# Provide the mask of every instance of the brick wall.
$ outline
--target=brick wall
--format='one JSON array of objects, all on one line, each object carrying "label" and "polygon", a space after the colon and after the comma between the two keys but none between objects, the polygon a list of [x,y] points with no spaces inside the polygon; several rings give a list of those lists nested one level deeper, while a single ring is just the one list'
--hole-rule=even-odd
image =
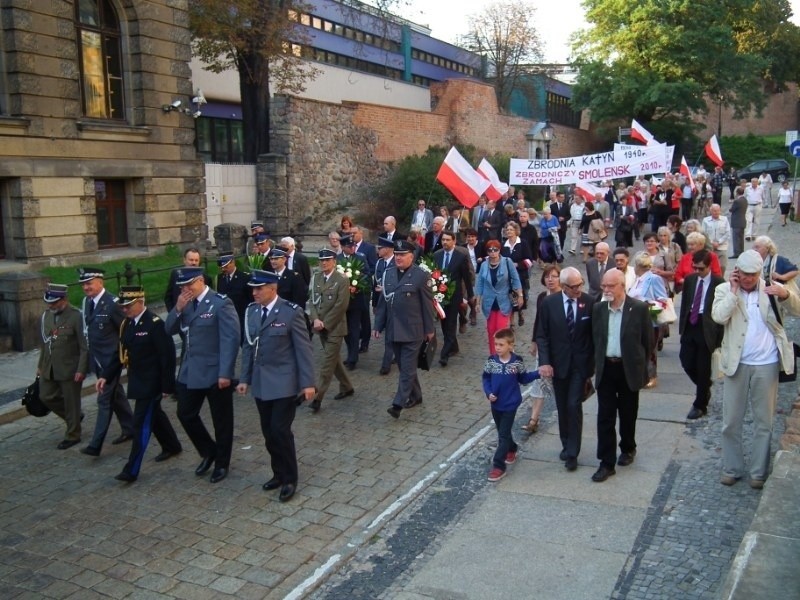
[{"label": "brick wall", "polygon": [[[737,135],[742,136],[751,133],[755,135],[770,135],[783,134],[788,130],[798,130],[798,85],[790,84],[786,92],[770,95],[767,104],[760,118],[755,113],[751,113],[743,119],[735,119],[732,108],[722,108],[722,136],[728,136]],[[709,112],[705,121],[706,127],[698,134],[700,139],[706,139],[717,132],[719,117],[719,106],[709,99]]]}]

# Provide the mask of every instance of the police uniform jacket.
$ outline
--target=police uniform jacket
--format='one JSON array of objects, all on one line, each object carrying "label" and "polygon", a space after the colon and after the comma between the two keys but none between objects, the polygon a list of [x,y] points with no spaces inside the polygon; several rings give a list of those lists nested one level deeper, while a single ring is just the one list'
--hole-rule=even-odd
[{"label": "police uniform jacket", "polygon": [[56,324],[54,313],[48,310],[44,312],[40,321],[42,341],[39,359],[37,367],[44,378],[56,381],[64,381],[73,380],[75,373],[88,374],[88,346],[84,331],[81,312],[69,304],[61,313]]},{"label": "police uniform jacket", "polygon": [[178,381],[191,389],[205,389],[216,385],[219,378],[233,379],[240,338],[240,324],[232,300],[209,289],[205,296],[196,309],[190,301],[179,315],[174,307],[167,316],[166,325],[167,332],[173,335],[183,330],[185,336],[185,349],[178,375]]},{"label": "police uniform jacket", "polygon": [[303,388],[315,387],[313,349],[301,308],[279,297],[265,321],[261,321],[261,304],[254,303],[249,306],[245,320],[245,340],[242,347],[242,370],[240,382],[251,386],[251,395],[260,400],[273,400],[297,396]]},{"label": "police uniform jacket", "polygon": [[347,332],[346,312],[350,301],[350,295],[348,281],[343,275],[334,269],[326,283],[323,272],[316,272],[313,277],[309,300],[309,316],[312,322],[317,318],[325,324],[325,332],[332,336],[345,336]]},{"label": "police uniform jacket", "polygon": [[374,287],[382,285],[381,284],[384,272],[389,268],[395,268],[395,263],[393,258],[387,262],[386,259],[380,258],[377,262],[375,272],[373,279],[373,286],[372,303],[373,307],[377,307],[380,298],[383,292],[375,291]]},{"label": "police uniform jacket", "polygon": [[223,273],[219,273],[217,277],[217,284],[216,288],[219,293],[227,296],[233,302],[235,310],[240,317],[240,323],[243,318],[246,308],[252,301],[252,289],[248,286],[249,276],[245,273],[237,269],[234,272],[229,281],[227,276]]},{"label": "police uniform jacket", "polygon": [[434,333],[433,296],[429,284],[430,275],[414,264],[401,276],[398,268],[386,270],[383,279],[383,293],[376,310],[375,327],[377,331],[385,331],[387,340],[400,343],[422,341],[428,333]]},{"label": "police uniform jacket", "polygon": [[135,399],[149,399],[174,392],[175,386],[175,374],[176,352],[172,337],[167,334],[164,321],[148,309],[144,310],[137,324],[134,319],[125,319],[121,326],[119,335],[120,345],[116,360],[103,370],[102,377],[109,380],[119,375],[122,367],[119,358],[120,353],[127,357],[128,379],[128,395]]},{"label": "police uniform jacket", "polygon": [[89,360],[91,369],[97,376],[114,361],[118,355],[119,334],[120,326],[125,318],[120,307],[116,302],[116,298],[105,290],[97,301],[90,316],[88,308],[93,299],[84,296],[82,307],[83,318],[89,349]]}]

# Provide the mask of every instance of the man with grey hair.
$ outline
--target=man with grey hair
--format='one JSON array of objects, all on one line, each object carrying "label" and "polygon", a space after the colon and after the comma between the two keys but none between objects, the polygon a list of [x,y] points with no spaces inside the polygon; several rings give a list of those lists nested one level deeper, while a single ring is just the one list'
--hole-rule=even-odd
[{"label": "man with grey hair", "polygon": [[436,251],[442,249],[441,236],[446,220],[444,217],[439,216],[433,219],[431,230],[426,233],[424,247],[426,254],[435,252]]},{"label": "man with grey hair", "polygon": [[758,178],[751,178],[751,185],[746,187],[745,196],[747,203],[745,237],[745,241],[750,241],[754,238],[758,231],[763,202],[762,189],[759,185]]},{"label": "man with grey hair", "polygon": [[304,280],[306,288],[310,285],[311,277],[311,272],[308,260],[301,252],[297,251],[294,238],[286,236],[281,239],[280,244],[286,253],[286,268],[299,274]]},{"label": "man with grey hair", "polygon": [[708,238],[711,244],[712,250],[718,257],[723,277],[727,268],[728,252],[728,244],[731,238],[731,229],[727,217],[721,215],[721,208],[719,204],[713,203],[710,208],[710,215],[704,218],[702,222],[702,231]]}]

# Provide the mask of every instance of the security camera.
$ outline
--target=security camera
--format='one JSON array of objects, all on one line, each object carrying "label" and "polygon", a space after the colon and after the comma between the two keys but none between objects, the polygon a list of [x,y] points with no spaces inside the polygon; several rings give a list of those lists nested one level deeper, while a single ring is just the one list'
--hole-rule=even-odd
[{"label": "security camera", "polygon": [[180,100],[175,100],[169,105],[174,109],[176,109],[180,107],[182,103],[182,101]]},{"label": "security camera", "polygon": [[198,88],[195,93],[195,97],[192,98],[192,102],[195,104],[200,105],[207,104],[207,101],[203,94],[202,90]]},{"label": "security camera", "polygon": [[192,117],[196,119],[202,115],[202,112],[199,110],[197,110],[192,113]]}]

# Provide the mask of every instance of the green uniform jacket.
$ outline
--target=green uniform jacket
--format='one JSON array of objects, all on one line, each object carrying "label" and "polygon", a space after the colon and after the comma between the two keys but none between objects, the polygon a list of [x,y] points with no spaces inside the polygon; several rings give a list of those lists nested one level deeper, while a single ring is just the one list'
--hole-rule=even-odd
[{"label": "green uniform jacket", "polygon": [[68,305],[58,317],[58,322],[56,326],[54,313],[48,310],[44,312],[40,321],[42,340],[40,346],[40,354],[37,367],[43,378],[58,381],[65,381],[72,380],[76,373],[88,374],[88,346],[84,331],[82,315],[78,309]]},{"label": "green uniform jacket", "polygon": [[322,272],[314,272],[309,293],[309,312],[311,320],[320,319],[325,325],[325,332],[332,336],[345,336],[347,332],[346,312],[350,301],[350,293],[347,279],[335,269],[326,283]]}]

